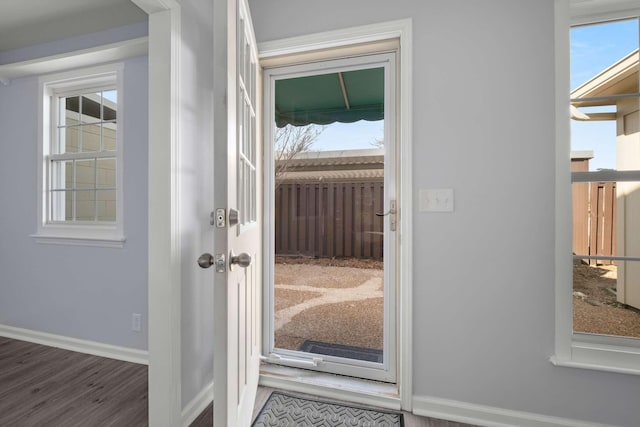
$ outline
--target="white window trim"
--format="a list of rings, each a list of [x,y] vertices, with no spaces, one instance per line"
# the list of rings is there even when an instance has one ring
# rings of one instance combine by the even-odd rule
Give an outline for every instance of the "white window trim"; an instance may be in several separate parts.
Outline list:
[[[37,243],[89,246],[116,247],[122,248],[126,239],[124,233],[124,199],[123,176],[124,163],[123,154],[124,104],[123,77],[124,63],[115,63],[102,66],[75,70],[40,77],[38,84],[38,98],[41,103],[38,109],[37,185],[37,231],[32,236]],[[52,89],[58,90],[75,86],[80,82],[89,86],[102,82],[107,78],[112,81],[115,73],[118,109],[118,131],[116,135],[116,189],[116,222],[112,224],[72,224],[52,223],[48,222],[47,209],[48,187],[46,173],[46,157],[50,145],[49,136],[51,127],[50,110]]]
[[[578,333],[573,333],[572,302],[572,221],[570,155],[569,83],[570,69],[570,42],[569,33],[571,24],[577,24],[575,13],[581,11],[576,8],[570,9],[570,0],[555,0],[555,26],[556,44],[555,48],[556,72],[556,140],[555,255],[556,318],[555,353],[550,359],[553,365],[629,374],[640,375],[640,340]],[[598,8],[598,13],[590,14],[588,21],[582,15],[579,23],[583,24],[631,17],[629,10],[617,11],[615,3],[610,3],[611,9]]]

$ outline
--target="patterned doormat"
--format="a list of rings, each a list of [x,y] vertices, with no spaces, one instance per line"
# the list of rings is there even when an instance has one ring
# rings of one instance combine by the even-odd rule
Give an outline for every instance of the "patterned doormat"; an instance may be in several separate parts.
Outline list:
[[[306,340],[299,346],[298,350],[311,353],[361,360],[379,363],[383,363],[383,354],[382,350],[360,347],[315,341],[311,340]]]
[[[261,410],[258,416],[252,425],[254,427],[272,426],[285,427],[314,427],[319,426],[336,427],[341,426],[366,427],[404,427],[403,414],[326,402],[293,396],[277,392],[273,392]]]

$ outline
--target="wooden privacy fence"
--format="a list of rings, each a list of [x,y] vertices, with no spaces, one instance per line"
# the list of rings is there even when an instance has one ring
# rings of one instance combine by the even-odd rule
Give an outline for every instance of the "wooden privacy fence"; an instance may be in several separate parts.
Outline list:
[[[345,257],[375,259],[381,260],[383,256],[383,218],[375,215],[376,212],[383,212],[384,192],[383,182],[353,182],[321,183],[284,183],[277,185],[275,197],[275,255],[293,255],[315,257]]]
[[[573,254],[612,256],[616,256],[616,211],[617,207],[615,182],[586,182],[573,184]],[[589,264],[612,264],[612,261],[590,260]]]

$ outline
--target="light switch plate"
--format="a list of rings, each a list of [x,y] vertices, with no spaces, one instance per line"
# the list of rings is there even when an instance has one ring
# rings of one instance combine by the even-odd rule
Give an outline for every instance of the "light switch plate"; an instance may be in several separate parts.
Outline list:
[[[453,189],[419,189],[419,212],[453,212],[454,208],[454,200]]]

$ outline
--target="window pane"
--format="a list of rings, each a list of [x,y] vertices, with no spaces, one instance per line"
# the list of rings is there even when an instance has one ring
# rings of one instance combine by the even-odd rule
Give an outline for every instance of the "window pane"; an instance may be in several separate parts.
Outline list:
[[[102,92],[102,121],[115,121],[117,117],[117,90],[111,90]]]
[[[640,182],[622,181],[623,172],[640,171],[640,156],[638,48],[638,19],[573,28],[571,34],[571,118],[572,172],[594,172],[587,177],[590,182],[573,182],[573,252],[576,256],[573,268],[574,312],[574,331],[640,338],[640,262],[635,260],[592,259],[588,257],[625,257],[640,258],[640,199]]]
[[[81,190],[75,192],[76,202],[76,221],[94,221],[96,216],[95,190]]]
[[[82,143],[81,152],[101,152],[101,130],[102,126],[98,124],[96,125],[84,125],[81,127],[82,135]]]
[[[96,186],[96,177],[95,162],[94,158],[89,160],[76,160],[76,189],[94,189]]]
[[[72,189],[74,185],[74,162],[70,160],[68,161],[51,161],[51,183],[50,185],[52,190]]]
[[[82,123],[96,123],[101,121],[101,110],[102,98],[99,92],[97,95],[95,92],[83,94],[80,98],[80,117]]]
[[[116,138],[117,126],[116,122],[107,123],[103,124],[103,151],[115,151],[117,147]]]
[[[640,261],[630,261],[590,265],[577,261],[574,265],[574,288],[573,319],[575,332],[611,335],[640,338],[640,311],[634,309],[628,304],[640,297],[637,286],[640,278]]]
[[[79,96],[74,96],[72,97],[60,98],[59,111],[59,125],[73,125],[79,123],[80,119],[79,108]]]
[[[112,189],[116,188],[116,159],[97,159],[97,188],[108,188]]]
[[[571,86],[572,90],[587,82],[595,75],[623,57],[638,48],[638,19],[631,19],[591,25],[586,25],[572,28],[571,33]]]
[[[95,190],[80,190],[75,192],[76,204],[76,221],[95,221],[96,213],[96,194]]]
[[[78,152],[79,145],[78,136],[78,127],[64,127],[58,129],[59,150],[57,150],[57,154],[72,153]]]
[[[252,201],[251,206],[251,220],[256,222],[257,218],[257,188],[256,175],[256,171],[255,169],[251,171],[251,186],[252,192],[251,199]]]
[[[51,221],[73,221],[73,213],[74,191],[50,191],[50,212],[49,216]]]
[[[97,190],[97,221],[103,221],[112,222],[116,221],[116,190]]]
[[[238,195],[239,217],[240,224],[246,224],[246,212],[245,208],[246,206],[245,201],[246,197],[245,182],[246,179],[244,175],[245,170],[244,166],[244,162],[241,157],[238,167]]]

